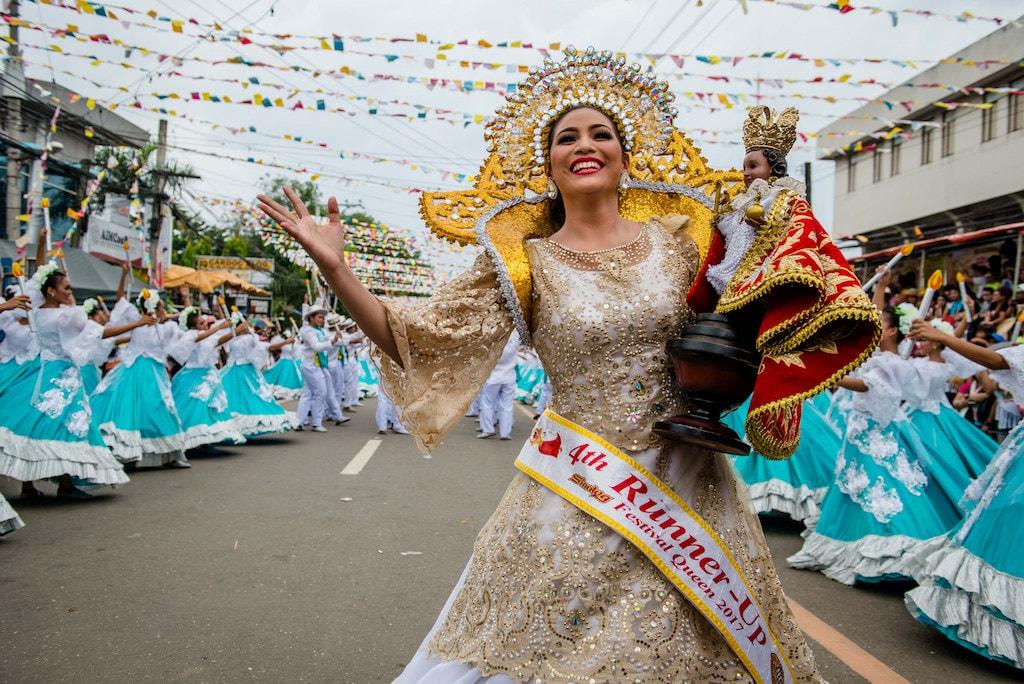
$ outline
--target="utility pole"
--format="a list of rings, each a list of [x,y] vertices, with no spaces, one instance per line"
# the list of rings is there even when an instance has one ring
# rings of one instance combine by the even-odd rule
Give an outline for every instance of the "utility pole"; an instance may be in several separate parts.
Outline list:
[[[90,180],[90,171],[92,166],[95,162],[90,158],[80,160],[81,175],[76,192],[75,207],[80,207],[88,192],[88,188]],[[87,229],[88,225],[88,216],[84,213],[77,221],[71,244],[72,247],[79,247],[81,242],[82,236]]]
[[[16,23],[9,23],[9,39],[7,61],[2,89],[6,112],[4,127],[10,139],[18,140],[23,132],[23,124],[21,114],[22,95],[26,87],[19,43],[19,28]],[[20,224],[18,217],[22,212],[21,172],[23,155],[20,149],[12,145],[7,146],[7,178],[5,223],[0,237],[17,238],[20,232]],[[19,0],[10,0],[7,12],[12,17],[19,17]]]
[[[160,254],[159,244],[164,208],[163,198],[166,185],[166,158],[167,136],[167,119],[161,119],[159,123],[156,153],[157,154],[156,167],[153,172],[154,176],[154,184],[153,207],[150,229],[150,272],[151,276],[157,272],[158,260],[162,258]]]

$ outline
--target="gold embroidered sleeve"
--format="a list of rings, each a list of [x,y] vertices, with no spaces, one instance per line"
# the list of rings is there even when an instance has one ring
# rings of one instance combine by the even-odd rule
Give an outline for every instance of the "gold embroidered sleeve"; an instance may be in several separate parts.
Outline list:
[[[486,254],[481,254],[470,270],[445,284],[429,300],[409,306],[385,301],[389,322],[402,362],[401,366],[374,347],[373,354],[381,372],[381,385],[399,410],[403,425],[412,433],[421,449],[432,450],[464,414],[493,369],[514,326],[510,315],[502,299],[493,262]]]

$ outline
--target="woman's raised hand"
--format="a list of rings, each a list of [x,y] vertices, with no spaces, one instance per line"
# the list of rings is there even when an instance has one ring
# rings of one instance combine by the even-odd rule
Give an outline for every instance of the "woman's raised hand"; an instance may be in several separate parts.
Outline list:
[[[328,223],[320,224],[311,216],[302,200],[291,188],[286,186],[282,189],[290,202],[294,211],[290,211],[285,207],[271,198],[261,194],[257,196],[260,210],[277,223],[302,246],[323,272],[332,272],[343,263],[342,256],[345,246],[345,227],[340,218],[340,213],[337,201],[333,196],[328,201]]]

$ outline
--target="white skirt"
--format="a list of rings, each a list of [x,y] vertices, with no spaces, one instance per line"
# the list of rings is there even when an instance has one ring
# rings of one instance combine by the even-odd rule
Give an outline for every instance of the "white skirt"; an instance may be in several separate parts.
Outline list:
[[[10,533],[24,526],[23,521],[9,504],[1,493],[0,496],[0,537]]]

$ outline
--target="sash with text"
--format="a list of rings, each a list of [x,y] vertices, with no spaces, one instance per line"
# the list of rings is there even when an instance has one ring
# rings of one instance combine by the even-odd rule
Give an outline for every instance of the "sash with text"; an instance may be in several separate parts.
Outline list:
[[[632,458],[596,434],[547,409],[540,418],[514,463],[521,471],[615,531],[635,545],[719,631],[758,683],[791,684],[791,670],[740,568],[713,529],[672,490]]]

